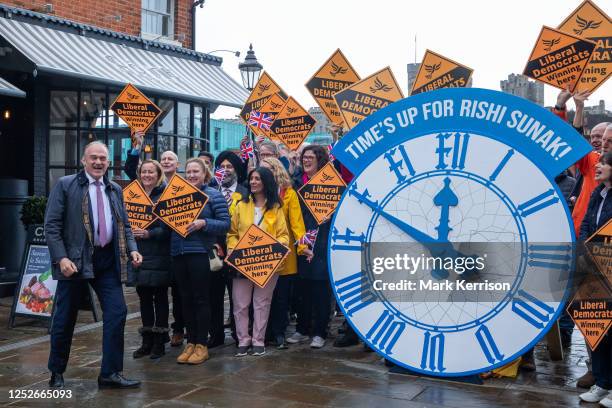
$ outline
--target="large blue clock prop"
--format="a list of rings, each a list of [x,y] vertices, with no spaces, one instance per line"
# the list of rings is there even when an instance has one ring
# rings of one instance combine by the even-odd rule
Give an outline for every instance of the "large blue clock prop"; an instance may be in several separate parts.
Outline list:
[[[356,176],[347,188],[332,220],[328,257],[332,286],[339,304],[352,327],[368,345],[389,360],[411,370],[431,375],[452,376],[475,374],[501,366],[517,358],[541,339],[561,313],[571,280],[574,234],[570,213],[554,178],[590,151],[591,147],[573,128],[548,111],[526,100],[499,92],[480,89],[445,89],[417,95],[397,102],[366,118],[339,141],[332,154]],[[396,282],[414,282],[381,290],[381,278],[386,276],[371,266],[379,259],[373,255],[400,249],[415,256],[451,259],[488,256],[475,250],[478,244],[465,251],[465,243],[484,243],[490,252],[485,270],[461,274],[455,268],[433,264],[407,273],[394,269],[385,277]],[[437,292],[444,284],[456,286],[453,291]],[[480,284],[496,280],[500,286],[489,287]],[[471,288],[459,287],[458,281],[473,283]]]

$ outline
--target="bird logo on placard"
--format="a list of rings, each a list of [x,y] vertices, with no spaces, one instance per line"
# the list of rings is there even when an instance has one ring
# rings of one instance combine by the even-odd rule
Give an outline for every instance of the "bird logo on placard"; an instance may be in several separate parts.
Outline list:
[[[348,68],[346,68],[336,64],[336,63],[332,61],[330,75],[333,77],[340,74],[345,74],[348,70]]]
[[[258,91],[257,95],[260,96],[270,88],[271,84],[259,84],[258,87]]]
[[[134,200],[132,199],[137,199],[141,197],[141,195],[134,192],[135,191],[129,190],[128,193],[128,198]]]
[[[275,110],[277,110],[281,108],[282,106],[282,104],[278,104],[272,101],[271,104],[271,108]]]
[[[329,181],[333,179],[333,176],[330,176],[323,172],[322,175],[322,182],[324,183]]]
[[[297,112],[298,109],[296,108],[288,107],[287,109],[287,113],[288,115],[292,115],[296,112]]]
[[[249,246],[253,246],[256,243],[262,240],[264,238],[260,235],[256,235],[248,234],[248,242]]]
[[[183,186],[173,186],[171,187],[172,193],[172,195],[175,196],[180,192],[184,190],[185,187]]]
[[[438,70],[439,70],[441,66],[441,62],[436,63],[438,64],[426,65],[424,65],[425,70],[427,73],[425,76],[426,79],[431,79],[433,74]]]
[[[596,22],[592,20],[588,21],[584,19],[577,15],[576,19],[576,23],[580,29],[573,29],[573,30],[577,35],[581,35],[584,31],[591,29],[597,29],[603,21]]]
[[[392,90],[392,88],[385,84],[377,77],[376,77],[374,82],[374,86],[370,86],[370,91],[374,94],[379,91],[388,92]]]
[[[135,95],[129,92],[126,92],[128,100],[133,101],[137,99],[138,99],[138,95]]]
[[[560,40],[560,36],[559,38],[557,38],[549,40],[543,39],[543,43],[546,48],[542,49],[545,51],[550,51],[554,45],[555,45],[559,44]]]

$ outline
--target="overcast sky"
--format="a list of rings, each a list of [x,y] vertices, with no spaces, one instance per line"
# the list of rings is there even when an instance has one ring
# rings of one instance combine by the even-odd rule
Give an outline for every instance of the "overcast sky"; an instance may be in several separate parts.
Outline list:
[[[407,85],[406,63],[415,62],[415,34],[417,38],[416,51],[416,62],[420,62],[427,48],[474,69],[472,86],[500,90],[499,82],[509,74],[522,72],[543,24],[556,28],[581,2],[577,0],[516,0],[512,1],[480,0],[429,0],[425,1],[391,0],[366,1],[362,0],[207,0],[203,8],[197,11],[197,50],[205,52],[220,49],[240,50],[242,55],[238,58],[229,53],[214,53],[224,59],[223,66],[226,72],[241,83],[240,74],[236,65],[244,59],[248,45],[252,42],[258,60],[286,92],[294,97],[306,108],[317,105],[304,85],[337,47],[341,49],[362,78],[386,66],[391,66],[405,96]],[[612,110],[612,79],[593,94],[586,105],[595,105],[601,99],[605,99],[607,110]],[[545,85],[545,104],[554,104],[558,89]],[[212,116],[218,118],[232,118],[238,111],[230,108],[221,108]],[[596,4],[610,15],[610,0],[595,0]]]

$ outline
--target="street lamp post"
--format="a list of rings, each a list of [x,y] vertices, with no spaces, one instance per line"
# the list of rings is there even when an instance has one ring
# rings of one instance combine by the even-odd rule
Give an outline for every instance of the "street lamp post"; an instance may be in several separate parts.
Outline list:
[[[247,90],[252,91],[260,77],[263,67],[256,59],[252,44],[250,46],[246,56],[244,62],[239,63],[239,69],[241,73],[243,85]],[[258,153],[255,142],[255,136],[247,124],[246,129],[247,134],[251,139],[253,146],[255,157],[255,165],[256,167],[259,161]]]

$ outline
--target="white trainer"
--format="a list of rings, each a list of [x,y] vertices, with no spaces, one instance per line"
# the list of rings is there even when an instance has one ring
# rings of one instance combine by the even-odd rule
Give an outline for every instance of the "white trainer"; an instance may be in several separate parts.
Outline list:
[[[297,344],[298,343],[303,342],[309,339],[309,336],[304,335],[298,332],[295,332],[293,335],[286,339],[287,343],[293,344]]]
[[[583,393],[578,396],[582,401],[594,403],[602,400],[609,394],[609,390],[604,389],[596,385],[593,385],[588,392]]]
[[[605,398],[599,401],[599,404],[604,407],[608,408],[612,408],[612,391],[610,392],[609,392]]]
[[[318,349],[324,347],[325,343],[325,339],[319,336],[314,336],[314,337],[310,345],[311,348],[316,348]]]

